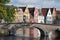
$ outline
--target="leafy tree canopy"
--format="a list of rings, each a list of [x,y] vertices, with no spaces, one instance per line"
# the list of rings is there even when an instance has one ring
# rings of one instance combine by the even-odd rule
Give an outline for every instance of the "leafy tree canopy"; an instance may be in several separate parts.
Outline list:
[[[5,4],[10,2],[10,0],[0,0],[0,4]]]
[[[7,18],[6,16],[5,21],[12,22],[15,16],[14,13],[15,15],[15,7],[11,6],[8,6],[6,10],[7,12]]]
[[[7,22],[12,22],[14,18],[15,8],[14,6],[8,6],[4,4],[11,2],[9,1],[11,0],[0,0],[0,19],[3,19]]]

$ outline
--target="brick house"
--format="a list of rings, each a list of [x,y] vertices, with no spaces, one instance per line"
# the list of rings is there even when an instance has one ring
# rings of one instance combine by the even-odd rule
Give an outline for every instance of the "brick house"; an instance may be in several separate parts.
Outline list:
[[[58,9],[56,12],[57,16],[56,23],[58,25],[60,25],[60,11]]]
[[[56,13],[56,9],[55,8],[42,8],[41,11],[42,9],[42,13],[44,17],[44,22],[46,25],[46,20],[47,14],[49,10],[50,9],[51,14],[53,22],[52,24],[54,24],[54,20],[56,20],[56,16],[54,16]]]

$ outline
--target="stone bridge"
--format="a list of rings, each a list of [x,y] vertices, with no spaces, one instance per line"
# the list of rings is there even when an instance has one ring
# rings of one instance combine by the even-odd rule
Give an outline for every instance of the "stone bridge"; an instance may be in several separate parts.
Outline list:
[[[51,25],[43,24],[34,24],[31,26],[35,26],[40,28],[44,31],[49,32],[57,29],[58,27],[60,30],[60,26],[55,25]]]
[[[33,27],[33,26],[37,27],[41,29],[45,32],[49,32],[54,30],[58,28],[60,29],[60,26],[55,25],[51,25],[39,24],[32,24],[29,26]],[[14,27],[16,26],[14,25],[18,25],[18,27],[19,29],[20,27],[19,26],[21,26],[21,24],[14,24],[2,25],[0,23],[0,27],[8,27],[8,29],[10,29]]]

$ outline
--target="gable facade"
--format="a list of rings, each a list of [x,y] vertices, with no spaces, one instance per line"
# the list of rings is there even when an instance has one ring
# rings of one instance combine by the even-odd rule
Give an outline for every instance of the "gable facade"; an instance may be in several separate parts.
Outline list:
[[[34,13],[34,19],[35,23],[39,23],[38,22],[39,10],[38,8],[35,8]]]
[[[44,23],[44,17],[40,8],[39,12],[38,21],[38,23]]]
[[[18,8],[16,12],[15,13],[15,21],[14,22],[16,23],[23,22],[23,12],[21,8]]]
[[[26,7],[24,14],[26,17],[26,22],[31,22],[29,21],[30,19],[30,15],[28,7]]]
[[[46,24],[53,24],[52,14],[50,9],[49,8],[46,18]]]

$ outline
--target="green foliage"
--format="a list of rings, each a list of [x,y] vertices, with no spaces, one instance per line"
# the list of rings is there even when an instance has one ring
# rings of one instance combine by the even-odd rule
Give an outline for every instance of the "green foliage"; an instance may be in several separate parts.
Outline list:
[[[6,10],[7,12],[7,18],[6,16],[5,21],[10,22],[12,22],[14,20],[15,14],[14,16],[15,12],[15,7],[11,6],[8,6]]]
[[[0,4],[5,4],[10,2],[10,0],[0,0]]]
[[[0,18],[3,19],[1,18],[6,17],[6,11],[3,6],[0,6]]]
[[[9,1],[11,0],[0,0],[0,19],[3,19],[7,22],[12,22],[14,18],[15,8],[14,6],[8,6],[4,4],[11,2]]]

